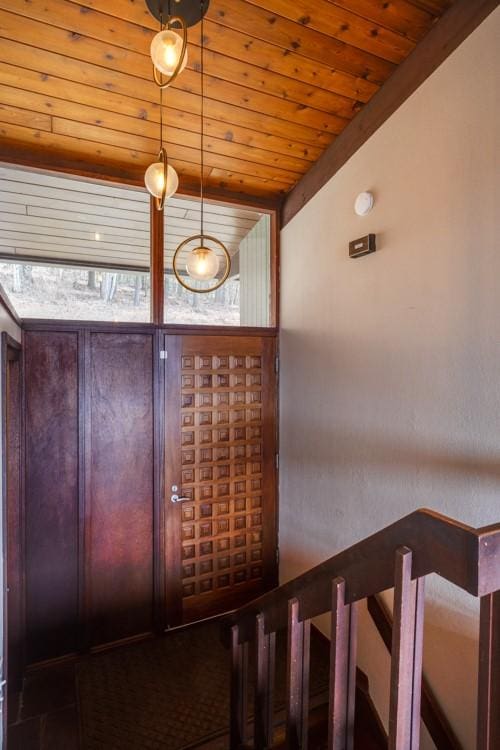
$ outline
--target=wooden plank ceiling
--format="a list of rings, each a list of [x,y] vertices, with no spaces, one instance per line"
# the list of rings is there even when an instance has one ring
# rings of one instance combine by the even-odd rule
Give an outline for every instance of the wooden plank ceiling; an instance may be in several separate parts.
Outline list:
[[[205,180],[214,194],[225,191],[266,200],[277,200],[287,193],[414,48],[454,0],[221,0],[212,0],[205,24],[206,47],[205,66]],[[0,11],[0,132],[3,157],[55,166],[85,163],[91,172],[117,175],[140,184],[145,168],[158,153],[159,123],[159,92],[152,79],[149,43],[158,26],[142,0],[2,0]],[[199,26],[190,30],[189,65],[166,95],[165,134],[169,155],[181,178],[181,191],[197,190],[200,164],[200,57]]]
[[[12,167],[0,167],[0,261],[20,259],[41,263],[48,261],[76,265],[87,264],[117,268],[147,270],[150,264],[150,227],[149,196],[145,190],[86,181],[58,175],[42,174]],[[204,214],[206,231],[220,238],[233,256],[237,253],[241,242],[261,217],[260,213],[236,207],[206,203]],[[170,269],[174,251],[178,244],[187,237],[200,231],[200,205],[197,199],[175,195],[168,201],[165,211],[165,266]]]

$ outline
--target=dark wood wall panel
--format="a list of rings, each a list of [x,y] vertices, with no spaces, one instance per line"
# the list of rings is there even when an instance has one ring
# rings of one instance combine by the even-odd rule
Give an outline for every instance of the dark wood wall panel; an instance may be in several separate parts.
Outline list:
[[[48,659],[77,649],[78,596],[78,334],[73,332],[29,333],[25,333],[26,454],[26,595],[27,661],[32,662]]]
[[[267,590],[275,581],[275,408],[274,337],[257,335],[169,336],[168,360],[160,359],[159,352],[164,343],[163,329],[60,324],[56,327],[38,325],[25,331],[26,522],[27,664],[31,664],[159,631],[182,620],[178,611],[183,603],[185,621],[232,607],[237,596],[253,597],[254,590]],[[237,567],[226,582],[224,569],[217,570],[217,595],[208,592],[208,555],[198,562],[201,574],[196,597],[189,597],[188,581],[180,578],[178,560],[180,556],[180,515],[189,511],[190,504],[175,506],[170,502],[171,486],[181,483],[187,495],[191,491],[186,467],[173,476],[171,471],[203,425],[176,433],[175,454],[162,451],[163,438],[181,418],[181,397],[212,399],[212,408],[203,409],[204,417],[213,419],[210,468],[221,473],[219,481],[206,480],[195,499],[196,513],[214,513],[210,520],[199,517],[191,525],[183,515],[183,535],[193,532],[214,548],[216,530],[236,543],[245,540],[245,550],[235,548],[229,560]],[[165,364],[179,368],[184,361],[184,392],[165,390]],[[207,374],[203,357],[212,365],[212,386],[205,385]],[[189,371],[187,357],[196,354],[197,371]],[[199,459],[203,461],[208,446],[199,444]],[[229,472],[229,484],[223,479],[223,471]],[[205,503],[209,490],[216,495]],[[173,339],[184,346],[178,351]],[[165,461],[170,467],[164,479]],[[199,405],[188,412],[200,413]],[[211,539],[200,537],[211,531]]]
[[[152,629],[153,603],[153,341],[152,335],[113,333],[90,333],[89,354],[90,381],[87,391],[89,418],[89,437],[87,441],[87,462],[90,472],[87,491],[86,514],[88,521],[86,540],[88,545],[86,595],[88,599],[92,646],[148,632]]]

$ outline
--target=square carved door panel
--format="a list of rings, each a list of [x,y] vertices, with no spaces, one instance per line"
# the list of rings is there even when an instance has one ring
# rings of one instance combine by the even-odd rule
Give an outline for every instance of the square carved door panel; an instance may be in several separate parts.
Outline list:
[[[269,337],[205,336],[166,336],[165,461],[166,581],[167,621],[169,625],[192,621],[228,610],[272,587],[276,581],[276,406],[275,341]]]

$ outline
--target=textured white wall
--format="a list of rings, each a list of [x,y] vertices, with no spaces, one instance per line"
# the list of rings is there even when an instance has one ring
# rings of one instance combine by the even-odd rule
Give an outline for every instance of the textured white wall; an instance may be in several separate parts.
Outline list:
[[[476,526],[500,521],[500,237],[498,173],[500,10],[496,10],[383,126],[282,231],[281,503],[280,516],[281,569],[283,581],[417,508],[427,506]],[[430,580],[428,589],[424,668],[466,748],[474,746],[477,602],[439,581]],[[387,657],[369,624],[363,617],[359,661],[369,674],[376,699],[384,714],[388,686]],[[372,231],[377,234],[378,252],[354,261],[348,258],[348,242]],[[377,203],[369,217],[359,218],[353,212],[353,200],[359,191],[373,190]]]

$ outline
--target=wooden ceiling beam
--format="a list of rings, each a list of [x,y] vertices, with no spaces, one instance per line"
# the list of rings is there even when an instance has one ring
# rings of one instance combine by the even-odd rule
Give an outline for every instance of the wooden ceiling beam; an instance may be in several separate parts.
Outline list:
[[[129,162],[136,165],[137,171],[143,174],[148,165],[156,158],[158,152],[155,143],[148,152],[149,139],[122,135],[117,132],[55,119],[52,132],[33,130],[28,127],[0,122],[0,134],[6,141],[30,142],[34,145],[41,145],[50,151],[58,153],[71,152],[76,147],[79,154],[85,154],[93,160],[101,160],[104,150],[108,158],[118,163]],[[294,181],[282,175],[275,176],[272,170],[236,160],[227,160],[222,157],[216,158],[205,157],[205,180],[207,184],[224,186],[228,179],[242,186],[241,190],[249,190],[251,194],[266,195],[273,192],[284,194],[289,190]],[[178,172],[182,185],[185,181],[199,185],[200,175],[199,152],[193,149],[184,148],[180,146],[172,146],[169,150],[169,160]],[[241,169],[254,174],[237,171],[241,164]]]
[[[0,140],[0,165],[7,166],[15,164],[24,168],[59,173],[91,180],[143,188],[144,184],[144,171],[142,167],[137,168],[129,161],[114,162],[103,158],[86,159],[84,154],[72,151],[53,150],[48,152],[40,143],[27,146],[24,142],[14,139],[8,142]],[[205,191],[207,200],[231,204],[250,210],[259,210],[265,212],[273,212],[281,209],[282,197],[274,192],[252,193],[244,190],[229,189],[220,185],[207,184]],[[185,182],[177,195],[183,196],[199,197],[199,184]]]
[[[286,225],[368,139],[475,29],[498,5],[498,0],[456,0],[407,59],[399,66],[392,76],[306,174],[289,194],[284,203],[281,218],[282,226]]]
[[[150,155],[156,156],[158,152],[158,138],[128,133],[106,128],[99,125],[88,125],[77,121],[52,116],[52,133],[79,138],[101,144],[119,146]],[[252,177],[256,177],[263,180],[272,180],[285,185],[293,185],[296,180],[296,173],[283,169],[268,162],[264,163],[246,161],[242,158],[233,156],[229,162],[228,157],[209,150],[205,150],[204,161],[207,168],[225,169],[230,162],[236,172]],[[199,169],[201,159],[199,141],[199,137],[191,143],[184,145],[181,139],[175,140],[170,136],[165,142],[168,148],[168,155],[171,160],[180,160],[193,165],[194,169]]]
[[[328,0],[332,4],[349,11],[383,27],[399,33],[417,42],[428,32],[434,21],[434,15],[427,10],[413,5],[407,0],[392,0],[388,2],[384,0]]]
[[[439,16],[451,6],[454,0],[409,0],[410,4],[419,8],[423,9],[437,17]]]

